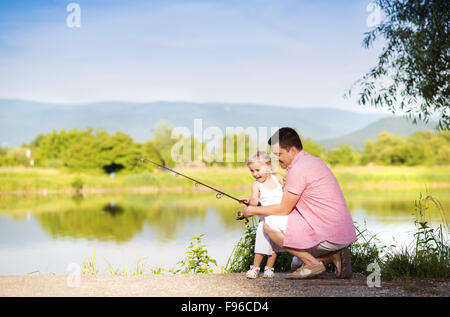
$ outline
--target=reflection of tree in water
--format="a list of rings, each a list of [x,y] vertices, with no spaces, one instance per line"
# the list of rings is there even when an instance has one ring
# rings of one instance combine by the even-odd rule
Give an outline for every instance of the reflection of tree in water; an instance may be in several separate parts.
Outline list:
[[[403,192],[394,190],[390,192],[379,191],[369,192],[349,192],[345,193],[346,200],[349,207],[350,211],[360,209],[364,210],[365,214],[376,217],[382,222],[388,222],[403,221],[403,217],[411,217],[412,220],[415,214],[414,201],[419,198],[420,191]],[[442,216],[440,210],[431,205],[427,213],[433,219],[439,221]],[[438,193],[435,197],[445,206],[449,206],[449,197]]]
[[[39,221],[44,229],[53,237],[64,237],[94,239],[105,241],[111,241],[122,242],[130,240],[135,234],[141,231],[145,222],[146,214],[132,208],[124,210],[119,205],[109,209],[108,212],[104,212],[101,205],[96,204],[88,207],[83,205],[78,209],[71,209],[63,211],[37,214],[36,217]]]
[[[242,224],[234,220],[234,214],[237,204],[224,200],[218,201],[214,196],[206,195],[193,195],[165,194],[163,195],[133,195],[117,197],[105,204],[105,198],[94,198],[86,197],[81,200],[72,200],[72,203],[61,203],[61,208],[55,212],[42,212],[35,215],[43,227],[53,238],[62,237],[97,239],[103,241],[110,241],[123,242],[131,240],[133,236],[140,232],[146,223],[154,231],[157,239],[168,241],[174,240],[188,222],[204,221],[210,206],[218,213],[225,227],[234,227]]]
[[[115,216],[123,213],[124,212],[123,208],[119,205],[116,205],[114,201],[110,201],[108,204],[103,207],[102,211],[108,213],[113,216]]]
[[[200,221],[207,225],[205,221],[207,214],[211,207],[219,214],[225,228],[239,226],[239,224],[234,219],[234,213],[233,209],[237,205],[231,201],[225,200],[216,200],[215,195],[205,194],[165,194],[155,200],[155,196],[146,195],[126,197],[125,202],[129,205],[147,206],[147,224],[156,234],[157,239],[168,241],[176,239],[177,234],[181,233],[183,228],[187,223]]]
[[[120,242],[129,241],[147,225],[154,232],[156,240],[171,241],[178,237],[189,223],[203,222],[207,227],[206,218],[211,209],[220,220],[221,224],[227,231],[245,227],[242,222],[234,220],[235,214],[242,206],[231,200],[223,198],[217,201],[214,194],[207,193],[171,193],[148,195],[122,195],[106,196],[88,195],[84,197],[70,198],[66,196],[49,195],[45,197],[29,197],[25,198],[0,197],[1,207],[6,212],[16,219],[21,219],[26,217],[19,212],[23,210],[31,210],[42,226],[52,237],[62,237],[81,238]],[[351,211],[363,210],[366,215],[378,217],[380,221],[392,222],[405,216],[412,218],[414,210],[414,202],[419,196],[418,191],[395,191],[387,192],[375,191],[345,190],[344,195]],[[448,218],[448,212],[450,204],[450,198],[446,190],[429,193],[441,201]],[[441,220],[441,214],[431,203],[429,211],[432,217]],[[240,193],[229,193],[238,197]]]

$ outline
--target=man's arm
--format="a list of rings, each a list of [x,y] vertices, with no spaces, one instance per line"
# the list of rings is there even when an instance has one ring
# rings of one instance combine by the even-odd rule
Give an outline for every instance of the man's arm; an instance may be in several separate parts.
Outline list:
[[[243,211],[245,217],[249,217],[255,215],[261,215],[265,216],[274,215],[282,216],[287,215],[293,210],[300,197],[300,196],[292,193],[285,190],[283,196],[281,203],[277,205],[262,206],[258,207],[254,206],[249,206],[244,208]]]

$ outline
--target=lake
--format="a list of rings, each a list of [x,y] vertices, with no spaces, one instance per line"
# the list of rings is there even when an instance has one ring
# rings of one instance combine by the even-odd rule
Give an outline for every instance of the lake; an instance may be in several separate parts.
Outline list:
[[[35,273],[68,274],[67,268],[70,263],[81,264],[86,258],[95,254],[97,268],[103,273],[107,272],[109,263],[120,268],[131,267],[135,261],[142,260],[148,268],[170,269],[185,256],[185,251],[192,237],[203,234],[202,242],[207,245],[208,254],[220,265],[225,266],[230,254],[246,229],[243,222],[234,220],[235,214],[241,207],[235,202],[226,198],[216,199],[214,192],[188,192],[145,195],[140,194],[94,195],[70,197],[66,195],[25,196],[3,195],[0,199],[0,275]],[[359,228],[365,228],[376,235],[381,243],[388,245],[395,244],[398,249],[412,241],[414,229],[414,203],[425,190],[398,190],[384,191],[351,189],[343,191],[354,220]],[[450,193],[449,189],[432,189],[427,192],[440,201],[443,207],[444,214],[430,202],[426,217],[434,226],[443,223],[443,217],[449,220]],[[236,196],[246,196],[236,192]]]

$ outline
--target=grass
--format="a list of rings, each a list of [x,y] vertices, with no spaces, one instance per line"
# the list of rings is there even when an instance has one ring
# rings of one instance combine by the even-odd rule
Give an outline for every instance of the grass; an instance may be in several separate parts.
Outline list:
[[[414,219],[415,228],[414,239],[409,246],[402,246],[400,250],[396,250],[394,246],[386,246],[381,244],[374,234],[370,233],[365,230],[357,230],[357,241],[351,245],[353,271],[368,275],[367,266],[371,263],[376,262],[380,265],[382,279],[387,280],[401,280],[415,278],[450,278],[450,255],[449,232],[449,225],[444,211],[438,200],[428,194],[424,196],[421,194],[418,200],[415,201]],[[433,203],[441,212],[441,223],[437,226],[433,228],[427,220],[429,207],[429,203]]]
[[[415,239],[413,245],[409,247],[404,247],[401,251],[388,254],[382,266],[383,276],[387,279],[416,278],[450,278],[450,255],[449,232],[449,226],[439,201],[435,200],[432,196],[427,195],[424,197],[421,196],[415,203],[417,217],[415,221],[416,231],[414,235]],[[436,228],[431,227],[425,218],[429,202],[434,203],[438,208],[442,210],[443,222]]]
[[[253,216],[248,229],[247,228],[238,243],[233,250],[229,258],[225,267],[226,271],[233,273],[245,272],[249,269],[250,265],[253,265],[255,240],[258,223]],[[274,268],[274,272],[286,272],[290,271],[290,265],[293,257],[288,253],[284,252],[279,254],[275,263]],[[267,257],[265,257],[261,263],[261,271],[263,271],[267,261]]]
[[[209,256],[206,245],[202,244],[201,238],[205,235],[204,234],[195,236],[191,239],[190,243],[186,250],[185,258],[179,261],[176,266],[169,269],[166,269],[158,267],[147,267],[146,258],[140,258],[134,261],[132,265],[126,265],[122,267],[111,264],[106,258],[102,257],[108,267],[106,272],[111,275],[133,275],[156,274],[169,273],[173,274],[202,273],[211,273],[215,272],[222,273],[226,272],[223,268],[217,265],[216,261]],[[94,250],[93,255],[87,256],[81,265],[81,273],[85,275],[96,275],[100,273],[100,271],[97,267],[97,263]]]
[[[394,185],[401,186],[406,184],[412,187],[423,186],[423,184],[430,184],[430,186],[448,185],[450,182],[450,167],[405,167],[403,166],[393,167],[367,166],[365,167],[336,167],[332,169],[340,183],[345,187],[350,187],[354,185],[368,184],[376,187],[377,184],[388,187]]]
[[[193,183],[186,179],[168,172],[157,170],[153,172],[146,171],[135,174],[123,174],[119,173],[112,179],[106,174],[98,171],[86,172],[75,172],[65,169],[51,169],[16,167],[8,168],[0,168],[0,192],[17,191],[28,192],[35,192],[43,189],[50,190],[75,190],[80,188],[80,183],[83,190],[96,189],[126,189],[143,187],[166,188],[182,188],[187,190],[194,188]],[[385,167],[368,166],[364,167],[336,167],[332,169],[342,187],[347,188],[366,186],[392,188],[406,186],[418,188],[426,184],[432,186],[448,188],[450,185],[450,167]],[[247,168],[210,167],[210,168],[183,170],[179,171],[210,185],[225,189],[235,188],[244,185],[248,188],[253,180]]]

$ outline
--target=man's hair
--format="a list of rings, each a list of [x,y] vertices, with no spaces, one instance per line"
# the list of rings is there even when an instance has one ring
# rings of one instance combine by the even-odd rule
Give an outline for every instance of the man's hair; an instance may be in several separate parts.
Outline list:
[[[303,149],[302,143],[299,136],[295,130],[291,128],[287,127],[283,127],[273,134],[271,138],[268,141],[269,146],[273,144],[279,143],[279,146],[284,149],[288,150],[293,146],[300,151],[301,150]]]

